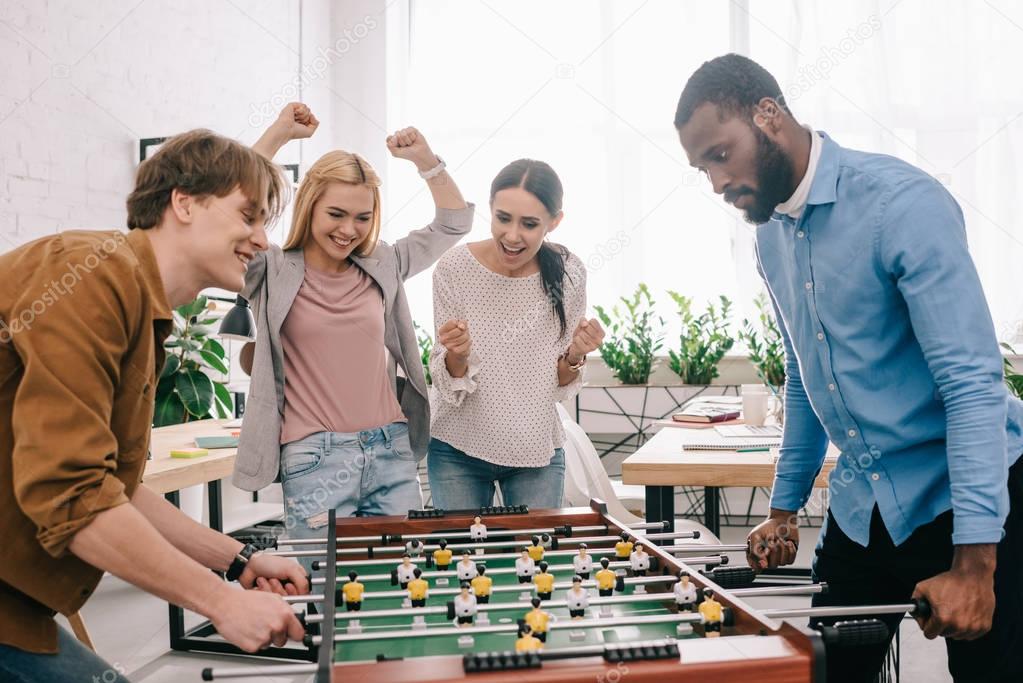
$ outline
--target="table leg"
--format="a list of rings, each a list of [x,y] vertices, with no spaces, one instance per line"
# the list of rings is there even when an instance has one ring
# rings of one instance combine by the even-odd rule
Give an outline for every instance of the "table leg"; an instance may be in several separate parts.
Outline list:
[[[220,479],[208,482],[208,496],[209,524],[211,528],[217,531],[223,531],[222,487]]]
[[[668,521],[674,524],[674,486],[645,486],[646,522],[657,522]]]
[[[720,536],[720,513],[719,509],[720,495],[720,489],[717,487],[708,486],[704,488],[704,524],[713,535]]]

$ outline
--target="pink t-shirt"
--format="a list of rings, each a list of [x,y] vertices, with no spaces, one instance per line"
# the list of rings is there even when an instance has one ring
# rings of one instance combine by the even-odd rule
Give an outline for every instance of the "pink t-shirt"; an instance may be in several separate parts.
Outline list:
[[[377,284],[359,267],[352,265],[345,272],[338,274],[325,273],[306,267],[303,283],[282,326],[281,332],[285,369],[285,403],[281,439],[282,445],[321,431],[352,433],[380,427],[406,419],[396,398],[393,385],[389,377],[384,339],[385,326],[383,297]]]

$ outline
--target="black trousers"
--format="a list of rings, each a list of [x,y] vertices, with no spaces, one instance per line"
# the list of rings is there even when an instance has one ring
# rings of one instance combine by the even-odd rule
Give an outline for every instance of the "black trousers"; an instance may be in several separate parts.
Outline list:
[[[828,583],[828,592],[813,596],[813,606],[908,603],[917,583],[944,572],[951,567],[954,551],[952,543],[953,512],[949,511],[920,527],[900,546],[894,545],[875,506],[872,516],[869,547],[859,546],[844,534],[829,511],[825,536],[817,549],[813,567],[814,579]],[[1018,683],[1023,681],[1023,462],[1022,458],[1009,471],[1010,511],[1004,526],[1005,534],[997,549],[997,566],[994,579],[996,603],[991,632],[976,641],[946,640],[949,670],[956,683]],[[827,654],[827,680],[831,683],[870,683],[881,669],[888,643],[877,646],[859,647],[829,647]],[[893,636],[903,619],[902,615],[882,616]],[[829,624],[843,618],[827,618],[811,622]]]

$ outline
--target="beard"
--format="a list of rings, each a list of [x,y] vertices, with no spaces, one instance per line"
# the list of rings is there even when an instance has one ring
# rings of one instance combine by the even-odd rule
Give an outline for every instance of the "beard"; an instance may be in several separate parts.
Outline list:
[[[753,204],[743,211],[744,221],[755,225],[763,223],[771,218],[777,205],[785,201],[791,196],[794,186],[794,172],[792,160],[787,156],[783,149],[755,126],[751,128],[757,140],[755,163],[756,167],[757,191],[745,186],[726,193],[725,199],[732,202],[744,195],[753,195]]]

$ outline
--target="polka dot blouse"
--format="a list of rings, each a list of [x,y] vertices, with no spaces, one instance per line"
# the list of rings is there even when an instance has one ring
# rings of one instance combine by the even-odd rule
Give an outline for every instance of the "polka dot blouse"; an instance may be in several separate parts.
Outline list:
[[[429,364],[434,388],[431,435],[476,458],[500,465],[514,467],[538,467],[548,465],[556,448],[562,447],[566,439],[554,404],[575,396],[582,383],[582,371],[571,384],[558,387],[557,359],[570,345],[572,333],[586,311],[586,272],[581,260],[570,253],[566,259],[564,291],[567,330],[561,335],[558,317],[544,292],[540,273],[522,277],[509,277],[491,271],[476,259],[466,245],[457,246],[445,254],[434,269],[433,282],[435,332],[450,319],[467,320],[472,344],[467,375],[453,379],[445,366],[446,348],[435,343]]]

